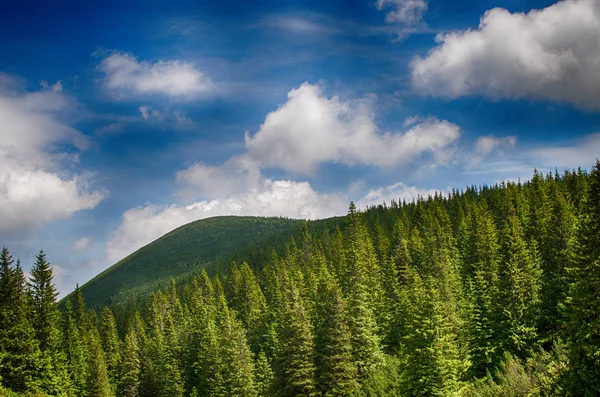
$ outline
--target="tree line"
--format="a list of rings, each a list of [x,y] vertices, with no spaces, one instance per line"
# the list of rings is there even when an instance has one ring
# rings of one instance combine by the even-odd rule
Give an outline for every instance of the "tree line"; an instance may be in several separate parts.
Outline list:
[[[594,396],[600,394],[600,161],[588,173],[582,170],[542,175],[536,171],[529,182],[476,187],[412,201],[375,206],[360,213],[351,203],[344,227],[312,235],[304,225],[300,238],[290,240],[282,256],[274,252],[259,263],[232,263],[228,272],[212,278],[205,272],[179,286],[172,280],[165,289],[156,291],[147,301],[104,308],[100,313],[87,309],[78,287],[59,312],[51,268],[41,251],[28,279],[5,247],[0,256],[0,393],[9,396],[380,396]]]

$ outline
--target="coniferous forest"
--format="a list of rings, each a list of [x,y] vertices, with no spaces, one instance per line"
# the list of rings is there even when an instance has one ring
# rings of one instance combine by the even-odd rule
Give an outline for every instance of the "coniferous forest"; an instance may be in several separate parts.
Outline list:
[[[0,256],[0,395],[7,396],[532,396],[600,396],[600,161],[588,172],[580,170],[545,175],[535,172],[530,181],[469,188],[405,203],[394,202],[358,211],[351,203],[343,226],[311,235],[305,226],[299,238],[291,239],[284,250],[274,247],[271,256],[255,263],[232,263],[228,272],[211,277],[205,272],[185,283],[172,283],[143,300],[107,307],[100,311],[88,310],[78,288],[59,309],[50,261],[41,251],[28,277],[6,247]]]

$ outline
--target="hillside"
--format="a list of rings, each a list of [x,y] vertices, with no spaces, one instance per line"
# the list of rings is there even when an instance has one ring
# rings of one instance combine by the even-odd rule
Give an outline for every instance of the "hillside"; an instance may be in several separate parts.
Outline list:
[[[104,271],[80,287],[88,307],[96,308],[130,298],[134,299],[164,286],[172,276],[176,281],[185,281],[195,274],[199,274],[203,268],[212,276],[220,270],[226,269],[232,260],[240,261],[269,253],[266,247],[281,246],[292,236],[298,236],[303,220],[279,218],[224,216],[195,221],[175,229],[151,243],[141,248]],[[339,218],[331,218],[330,220],[310,221],[308,226],[312,232],[320,230],[327,222],[333,225],[338,224]]]

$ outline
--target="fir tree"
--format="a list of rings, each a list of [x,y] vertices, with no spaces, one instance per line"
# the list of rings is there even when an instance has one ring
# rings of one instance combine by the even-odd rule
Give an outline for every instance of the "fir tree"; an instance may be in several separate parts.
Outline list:
[[[358,391],[357,370],[353,360],[351,338],[347,315],[347,305],[339,289],[331,277],[325,273],[319,286],[318,302],[320,320],[315,339],[316,351],[317,378],[318,388],[324,396],[349,396]]]
[[[44,368],[39,370],[42,380],[41,388],[49,394],[58,394],[69,388],[69,376],[67,370],[66,358],[61,346],[60,315],[56,299],[58,293],[54,287],[52,269],[46,259],[45,253],[41,250],[31,271],[31,279],[29,283],[29,293],[31,300],[32,323],[35,330],[36,339],[38,340],[41,354],[41,364]]]
[[[67,300],[65,304],[65,310],[63,320],[63,349],[66,355],[72,395],[77,396],[86,395],[88,374],[87,351],[84,345],[80,331],[76,324],[72,306],[71,300]]]
[[[279,396],[316,396],[313,336],[308,315],[297,287],[290,285],[285,295],[285,301],[279,324],[280,328],[278,337],[279,343],[278,350],[276,354],[277,362],[275,374]]]
[[[258,355],[256,361],[254,375],[254,382],[258,397],[269,397],[274,395],[273,390],[274,374],[270,364],[267,357],[265,353],[261,350]]]
[[[600,161],[597,161],[591,173],[585,207],[577,234],[576,260],[572,271],[574,282],[570,291],[569,304],[569,322],[566,332],[566,336],[568,343],[570,364],[566,385],[570,395],[592,396],[600,394],[600,328],[600,298],[598,294],[600,290]]]
[[[107,306],[102,310],[100,327],[99,331],[103,349],[105,356],[105,360],[110,383],[113,390],[116,390],[120,371],[121,355],[121,343],[118,336],[115,320],[112,312]]]
[[[125,397],[137,397],[139,390],[139,380],[141,369],[137,336],[134,328],[131,328],[125,338],[125,343],[123,353],[123,357],[120,376],[119,378],[118,395]]]
[[[111,389],[104,356],[99,335],[97,329],[93,328],[87,331],[87,348],[89,349],[88,362],[89,372],[87,386],[87,395],[91,397],[112,397],[114,394]]]
[[[538,319],[539,308],[540,270],[539,260],[535,252],[530,250],[525,239],[520,221],[514,214],[508,216],[501,238],[502,242],[502,260],[499,271],[499,282],[501,319],[499,335],[502,339],[505,351],[523,358],[535,349],[537,340],[536,324]]]
[[[25,277],[20,266],[12,268],[13,260],[8,250],[5,246],[0,253],[0,348],[3,358],[0,364],[0,376],[3,386],[15,392],[24,392],[29,390],[36,389],[40,386],[40,380],[41,356],[38,342],[35,336],[35,331],[30,321],[30,315],[29,300],[27,296]]]

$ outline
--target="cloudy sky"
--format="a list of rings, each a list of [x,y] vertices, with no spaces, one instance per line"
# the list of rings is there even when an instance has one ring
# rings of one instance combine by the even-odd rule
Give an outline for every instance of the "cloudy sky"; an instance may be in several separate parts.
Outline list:
[[[38,249],[44,249],[55,268],[58,287],[63,295],[128,254],[178,226],[197,219],[225,214],[276,215],[310,219],[344,214],[351,199],[361,207],[393,199],[409,199],[435,191],[531,176],[534,166],[541,170],[589,167],[600,154],[600,0],[460,0],[337,0],[225,2],[156,1],[48,2],[23,0],[4,2],[0,23],[0,241],[29,268]]]

